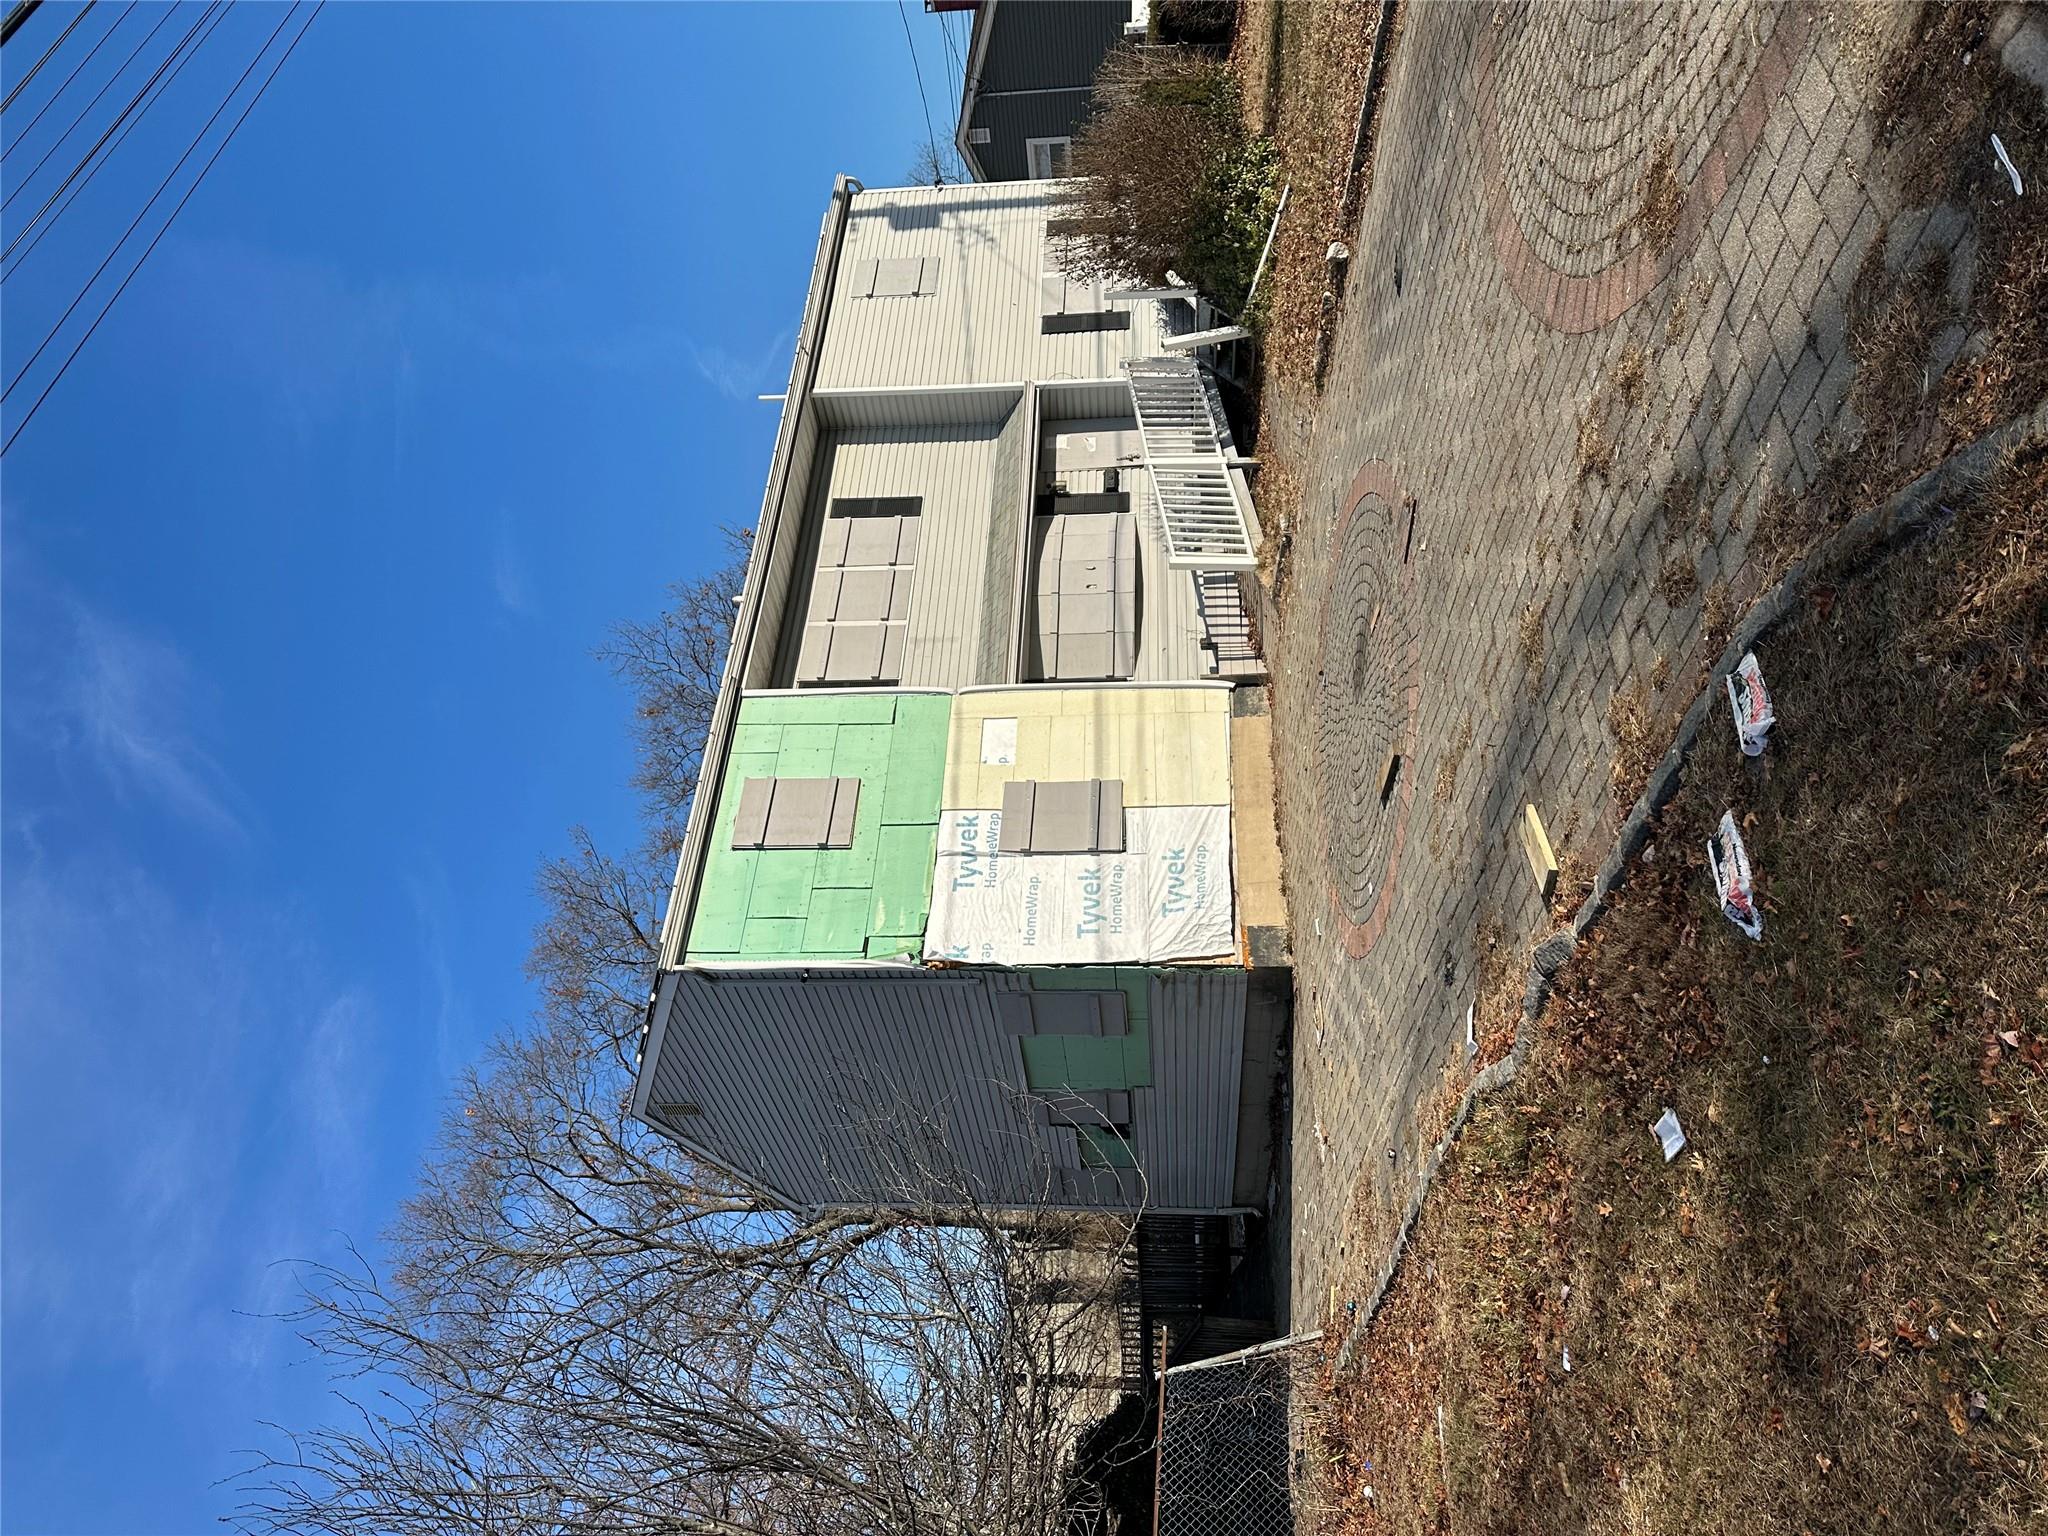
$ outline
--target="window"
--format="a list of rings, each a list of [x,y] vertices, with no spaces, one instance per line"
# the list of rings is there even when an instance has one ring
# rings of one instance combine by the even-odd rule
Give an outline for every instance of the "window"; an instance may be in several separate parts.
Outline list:
[[[921,517],[921,497],[834,498],[824,524],[795,676],[798,686],[870,684],[900,680]]]
[[[1129,311],[1108,309],[1102,282],[1097,279],[1074,278],[1059,272],[1049,272],[1041,276],[1041,329],[1043,334],[1128,330],[1131,324]]]
[[[1039,517],[1035,599],[1036,676],[1048,680],[1082,681],[1130,678],[1137,666],[1138,564],[1136,519],[1126,511],[1074,511]],[[1052,506],[1100,505],[1100,498],[1054,497]]]
[[[968,134],[968,141],[971,146],[983,146],[991,143],[991,130],[985,127],[970,127]]]
[[[732,848],[740,850],[840,849],[851,848],[861,780],[851,777],[823,778],[768,777],[744,779],[735,818]]]
[[[1057,179],[1067,176],[1071,137],[1027,138],[1026,143],[1027,175],[1032,179]]]
[[[894,298],[931,295],[937,292],[941,261],[939,257],[903,257],[856,262],[849,298]]]
[[[1122,852],[1125,847],[1122,780],[1024,781],[1005,783],[998,851],[1003,854],[1063,854]]]

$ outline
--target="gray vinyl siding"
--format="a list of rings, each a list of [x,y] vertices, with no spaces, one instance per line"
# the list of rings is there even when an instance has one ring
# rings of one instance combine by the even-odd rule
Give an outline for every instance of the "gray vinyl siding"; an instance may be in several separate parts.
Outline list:
[[[1149,1180],[1148,1202],[1155,1208],[1216,1209],[1232,1204],[1236,1153],[1240,1077],[1243,1059],[1246,976],[1242,970],[1185,968],[1155,975],[1151,985],[1150,1023],[1153,1085],[1150,1091],[1133,1093],[1133,1141]]]
[[[1052,183],[992,183],[861,192],[853,198],[816,386],[822,390],[1120,378],[1123,359],[1157,354],[1163,336],[1161,306],[1150,300],[1121,304],[1133,317],[1129,330],[1041,333],[1040,274],[1055,267],[1048,255],[1046,229]],[[867,260],[937,255],[944,274],[929,297],[854,298],[858,272]]]
[[[1001,426],[991,422],[946,426],[834,429],[822,433],[814,461],[795,578],[781,629],[780,650],[772,669],[776,687],[795,687],[795,663],[817,552],[818,532],[834,498],[915,496],[923,498],[900,685],[953,690],[976,683],[983,619],[982,598],[994,507],[996,463]]]
[[[978,98],[971,126],[989,129],[989,143],[972,145],[988,183],[1031,180],[1026,141],[1033,139],[1075,137],[1092,112],[1092,95],[1086,87],[1056,93]]]
[[[1131,13],[1128,0],[999,0],[990,17],[994,30],[981,63],[980,86],[983,94],[1091,82],[1105,54],[1120,40]]]
[[[1014,1204],[1030,1200],[1028,1163],[1013,1154],[1018,1137],[1034,1134],[1011,1097],[1021,1078],[1021,1057],[997,1021],[990,990],[978,975],[905,969],[807,969],[718,974],[680,972],[649,1103],[655,1114],[662,1103],[694,1103],[702,1113],[671,1121],[678,1133],[709,1148],[735,1171],[798,1205],[857,1203],[883,1191],[862,1139],[885,1105],[901,1100],[947,1127],[953,1155],[990,1201]]]
[[[1026,973],[818,967],[712,973],[688,969],[663,978],[667,1017],[649,1096],[649,1115],[710,1152],[718,1162],[790,1204],[901,1203],[862,1137],[877,1125],[880,1106],[901,1102],[945,1129],[952,1157],[985,1201],[1022,1206],[1043,1201],[1049,1148],[1020,1094],[1025,1080],[1019,1043],[1000,1026],[995,999],[1030,986]],[[1188,969],[1154,977],[1149,1001],[1153,1087],[1131,1091],[1132,1139],[1150,1207],[1167,1210],[1222,1209],[1232,1205],[1247,981],[1242,971]],[[1119,1208],[1138,1199],[1140,1183],[1128,1173],[1096,1169],[1087,1175],[1090,1190],[1047,1203]],[[664,1112],[687,1103],[697,1114]]]
[[[1024,143],[1027,138],[1071,136],[1090,114],[1090,88],[1106,53],[1120,42],[1130,14],[1129,0],[999,0],[984,22],[993,29],[980,61],[979,92],[969,126],[989,128],[992,142],[974,147],[986,179],[993,181],[1026,177]],[[1080,87],[1054,95],[1015,95],[1010,92],[1042,92],[1061,87]]]

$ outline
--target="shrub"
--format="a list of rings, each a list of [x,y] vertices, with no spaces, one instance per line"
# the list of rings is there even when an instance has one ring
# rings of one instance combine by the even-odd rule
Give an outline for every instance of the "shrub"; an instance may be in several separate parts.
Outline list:
[[[1216,60],[1173,48],[1124,48],[1110,54],[1096,80],[1094,114],[1076,137],[1069,164],[1076,181],[1051,227],[1064,269],[1077,275],[1161,285],[1173,269],[1233,314],[1241,309],[1276,200],[1277,157],[1269,140],[1246,137],[1233,75]]]
[[[1236,0],[1155,0],[1149,11],[1149,32],[1152,40],[1159,43],[1200,45],[1228,50],[1233,38],[1237,9]]]

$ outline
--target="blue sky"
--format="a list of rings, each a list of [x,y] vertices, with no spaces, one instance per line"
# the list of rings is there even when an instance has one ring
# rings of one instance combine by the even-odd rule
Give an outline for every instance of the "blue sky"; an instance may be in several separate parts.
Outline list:
[[[531,1004],[520,966],[536,911],[530,875],[577,821],[622,845],[633,827],[625,701],[591,652],[614,620],[654,612],[665,584],[716,556],[715,524],[756,515],[779,389],[833,172],[900,183],[926,130],[896,6],[383,6],[331,3],[160,247],[0,465],[0,1193],[0,1526],[10,1533],[203,1531],[228,1505],[219,1480],[265,1418],[302,1422],[319,1411],[323,1383],[285,1328],[256,1316],[285,1297],[283,1260],[373,1238],[416,1171],[452,1073]],[[0,357],[10,378],[283,11],[237,6],[169,94],[0,292]],[[957,100],[942,26],[913,0],[907,12],[942,140]],[[68,8],[51,3],[6,48],[9,80],[54,37]],[[5,116],[10,142],[56,77],[56,63]],[[4,170],[12,179],[67,114],[59,104]],[[104,3],[72,39],[90,39],[117,6]],[[8,239],[38,195],[7,211]]]

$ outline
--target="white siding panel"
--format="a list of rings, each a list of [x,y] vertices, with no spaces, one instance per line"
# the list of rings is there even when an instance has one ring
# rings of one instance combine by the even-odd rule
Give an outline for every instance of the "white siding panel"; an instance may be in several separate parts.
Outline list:
[[[977,682],[1000,422],[949,426],[848,428],[824,432],[815,460],[795,581],[783,624],[772,686],[794,686],[795,637],[808,597],[816,557],[817,533],[836,497],[917,496],[923,498],[901,685],[953,690]]]
[[[816,412],[807,405],[800,416],[794,436],[784,493],[785,513],[781,519],[780,536],[762,556],[769,562],[764,578],[757,641],[748,654],[742,687],[756,689],[771,686],[778,649],[774,639],[782,630],[792,584],[805,543],[803,521],[795,514],[807,495],[819,436]]]
[[[1053,196],[1045,183],[1009,183],[865,191],[853,198],[817,383],[820,389],[1116,378],[1124,358],[1157,354],[1163,330],[1159,305],[1147,299],[1124,304],[1133,317],[1129,330],[1043,335],[1040,328],[1040,276],[1054,267],[1045,231]],[[939,256],[944,274],[935,295],[885,299],[852,297],[856,277],[866,261],[912,257]]]
[[[1132,495],[1132,506],[1138,517],[1141,603],[1138,664],[1134,679],[1149,682],[1201,679],[1212,675],[1201,642],[1204,635],[1192,572],[1170,568],[1162,527],[1152,500],[1150,478],[1142,469],[1124,474],[1123,483]]]
[[[813,392],[812,403],[822,427],[901,427],[974,423],[1001,423],[1009,417],[1022,393],[1022,384],[1002,383],[958,388],[949,386],[924,389],[857,389]]]

